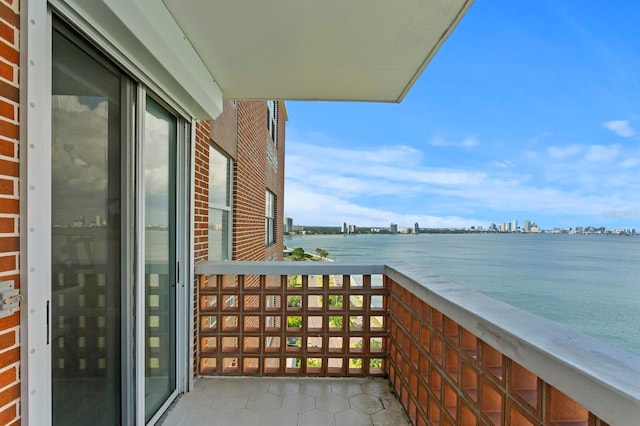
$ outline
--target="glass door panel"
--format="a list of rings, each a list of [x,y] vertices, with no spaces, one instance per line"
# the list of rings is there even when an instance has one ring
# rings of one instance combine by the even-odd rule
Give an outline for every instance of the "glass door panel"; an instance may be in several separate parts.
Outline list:
[[[51,305],[52,335],[52,418],[55,425],[87,424],[96,425],[116,425],[121,423],[121,223],[120,215],[121,139],[120,119],[121,115],[121,75],[86,53],[59,31],[53,30],[52,111],[52,261]]]
[[[176,389],[176,202],[176,180],[175,175],[177,132],[177,118],[148,96],[146,102],[144,139],[143,146],[144,211],[145,311],[145,420],[149,421],[152,417]]]

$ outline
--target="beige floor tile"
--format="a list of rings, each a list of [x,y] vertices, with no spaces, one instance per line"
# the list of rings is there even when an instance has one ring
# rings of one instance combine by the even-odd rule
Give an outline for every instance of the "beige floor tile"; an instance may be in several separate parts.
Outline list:
[[[335,415],[336,426],[366,426],[373,425],[370,415],[350,409],[339,413]]]
[[[342,396],[330,393],[316,396],[316,408],[324,410],[329,412],[336,413],[349,409],[350,407],[348,399]]]
[[[200,378],[195,381],[193,390],[180,398],[160,423],[164,426],[313,426],[343,425],[347,426],[372,425],[400,426],[409,424],[401,406],[391,391],[390,383],[384,379],[314,378],[226,378]]]

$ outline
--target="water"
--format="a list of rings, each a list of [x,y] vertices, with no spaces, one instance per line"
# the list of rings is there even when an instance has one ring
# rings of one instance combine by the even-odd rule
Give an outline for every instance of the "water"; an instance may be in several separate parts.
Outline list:
[[[314,235],[285,237],[285,245],[290,248],[301,247],[313,254],[318,247],[327,250],[331,259],[348,262],[377,262],[403,261],[426,269],[485,294],[631,351],[640,354],[640,237],[630,237],[547,234],[458,234],[372,235]]]

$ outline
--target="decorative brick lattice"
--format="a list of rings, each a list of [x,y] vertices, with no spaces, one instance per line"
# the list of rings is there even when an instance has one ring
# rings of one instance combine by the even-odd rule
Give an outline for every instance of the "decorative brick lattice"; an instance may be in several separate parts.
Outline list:
[[[389,312],[389,377],[401,403],[414,425],[438,424],[447,425],[574,425],[594,426],[606,424],[580,405],[460,326],[454,321],[387,277],[386,286],[390,289]]]
[[[200,343],[199,374],[204,375],[256,375],[361,376],[386,376],[387,292],[380,276],[307,275],[273,276],[213,275],[200,277],[199,294],[199,339]]]

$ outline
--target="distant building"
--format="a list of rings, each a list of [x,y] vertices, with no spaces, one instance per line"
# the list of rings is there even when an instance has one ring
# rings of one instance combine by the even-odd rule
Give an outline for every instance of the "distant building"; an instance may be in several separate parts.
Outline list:
[[[393,234],[396,234],[398,231],[398,225],[393,223],[391,223],[389,227],[389,232]]]
[[[356,225],[354,224],[350,224],[349,226],[348,224],[348,229],[347,233],[351,234],[356,232]]]
[[[524,225],[524,232],[530,232],[531,228],[531,221],[527,220],[525,220]]]
[[[343,222],[341,228],[341,233],[347,233],[348,229],[347,227],[347,223],[345,222]]]
[[[419,234],[420,232],[420,230],[418,222],[417,221],[414,225],[414,232],[415,234]]]
[[[284,227],[284,232],[287,233],[291,232],[293,229],[293,219],[289,217],[287,217],[285,218]]]
[[[398,229],[398,232],[402,234],[409,234],[411,231],[411,229],[407,227],[402,227]]]
[[[518,228],[517,220],[513,220],[511,223],[510,231],[513,232],[517,232]]]

